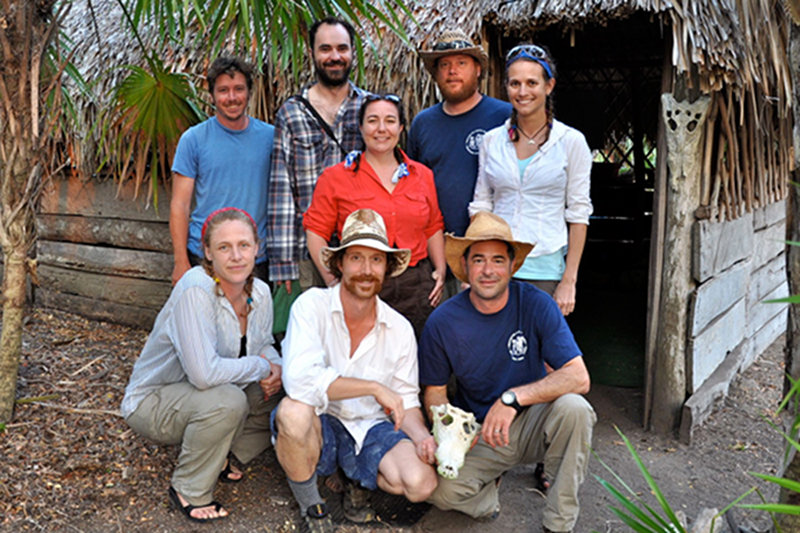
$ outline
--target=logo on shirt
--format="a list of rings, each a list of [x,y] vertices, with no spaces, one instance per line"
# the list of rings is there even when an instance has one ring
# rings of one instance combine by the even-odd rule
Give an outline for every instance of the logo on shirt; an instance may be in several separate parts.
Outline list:
[[[467,137],[465,143],[465,148],[467,152],[473,155],[478,155],[480,147],[483,137],[486,132],[484,129],[474,129]]]
[[[509,338],[507,344],[508,350],[512,361],[518,362],[523,360],[528,349],[528,341],[521,330],[516,330]]]

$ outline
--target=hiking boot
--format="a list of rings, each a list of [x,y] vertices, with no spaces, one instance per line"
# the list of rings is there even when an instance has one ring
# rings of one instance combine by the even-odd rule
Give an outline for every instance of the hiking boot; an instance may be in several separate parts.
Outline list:
[[[369,503],[370,491],[357,486],[355,483],[348,483],[346,489],[343,500],[343,510],[345,518],[350,521],[356,523],[367,523],[375,520],[376,514]]]

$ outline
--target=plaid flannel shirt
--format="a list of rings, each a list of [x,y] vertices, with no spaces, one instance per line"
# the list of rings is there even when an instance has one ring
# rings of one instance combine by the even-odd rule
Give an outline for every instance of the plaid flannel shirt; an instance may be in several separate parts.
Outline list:
[[[278,111],[276,117],[268,201],[267,248],[270,280],[275,282],[299,279],[299,260],[307,258],[306,241],[301,218],[310,204],[316,180],[325,168],[339,163],[344,157],[335,142],[328,136],[308,109],[295,98],[289,98]],[[358,121],[358,112],[363,99],[368,93],[350,82],[349,94],[339,109],[331,129],[346,152],[360,148],[361,140]],[[300,94],[308,100],[308,85]]]

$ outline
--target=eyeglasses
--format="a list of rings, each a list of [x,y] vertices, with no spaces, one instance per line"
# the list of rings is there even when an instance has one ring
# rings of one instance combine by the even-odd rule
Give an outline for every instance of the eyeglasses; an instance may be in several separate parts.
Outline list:
[[[521,55],[526,54],[537,59],[547,59],[548,57],[547,52],[540,46],[533,44],[521,44],[513,48],[507,53],[506,58],[507,62]]]
[[[395,104],[401,104],[402,102],[401,98],[398,95],[389,93],[385,94],[372,94],[367,95],[365,99],[366,102],[383,101],[387,101],[391,102]]]
[[[516,46],[509,51],[506,56],[506,70],[514,62],[521,58],[529,59],[540,64],[547,74],[548,78],[554,78],[551,66],[549,64],[547,52],[539,46],[532,44],[525,44]]]
[[[463,40],[453,40],[455,41],[442,42],[438,42],[433,46],[432,51],[458,50],[459,49],[474,48],[475,46],[472,42]]]

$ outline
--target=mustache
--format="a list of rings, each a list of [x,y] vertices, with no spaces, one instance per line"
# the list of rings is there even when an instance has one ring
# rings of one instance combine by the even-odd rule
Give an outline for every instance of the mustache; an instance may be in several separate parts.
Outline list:
[[[351,281],[358,282],[381,282],[381,280],[377,277],[373,275],[364,274],[362,275],[354,276]]]
[[[327,62],[323,63],[323,66],[327,67],[334,66],[342,66],[342,67],[346,66],[346,62],[342,60],[334,60]]]

